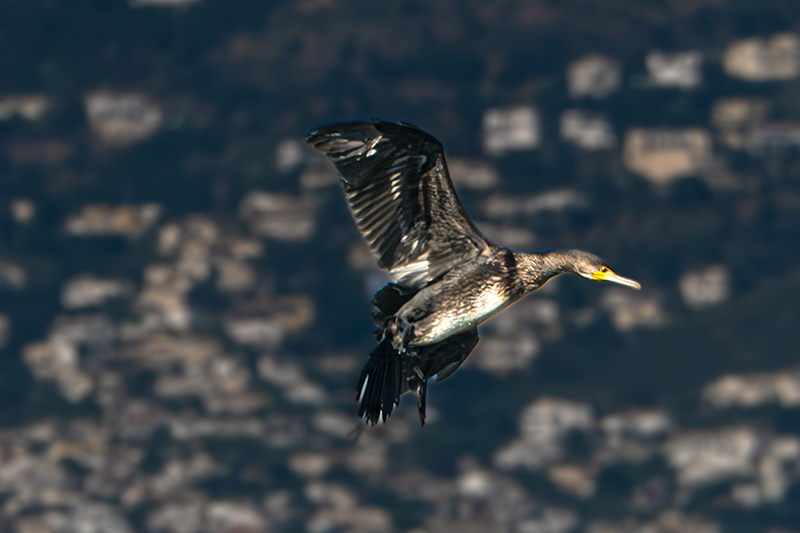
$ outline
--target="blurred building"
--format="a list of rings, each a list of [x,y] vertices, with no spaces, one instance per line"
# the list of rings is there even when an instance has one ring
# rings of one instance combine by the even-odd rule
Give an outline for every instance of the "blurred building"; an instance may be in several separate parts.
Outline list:
[[[36,205],[30,200],[26,198],[15,198],[9,204],[9,210],[14,220],[19,224],[25,225],[31,222],[36,215]]]
[[[619,87],[621,82],[621,67],[618,61],[600,54],[589,54],[571,63],[568,67],[567,80],[569,95],[573,98],[591,97],[596,98],[604,98]]]
[[[712,265],[702,269],[689,271],[683,274],[679,281],[679,289],[685,304],[692,309],[699,310],[722,304],[730,298],[730,275],[728,269],[723,265]]]
[[[6,96],[0,100],[0,120],[7,120],[15,116],[21,117],[27,120],[37,120],[43,116],[50,108],[52,104],[50,100],[45,96],[40,94],[32,94],[28,95],[22,95]]]
[[[484,114],[482,123],[483,147],[486,153],[492,155],[501,155],[509,151],[528,150],[538,147],[540,140],[539,112],[533,107],[525,105],[506,108],[495,108],[487,110]]]
[[[728,75],[750,81],[787,80],[800,76],[800,37],[794,33],[777,34],[768,39],[754,38],[746,39],[735,42],[729,46],[724,55],[722,61],[723,67]]]
[[[667,54],[660,52],[649,52],[645,61],[649,76],[648,81],[650,85],[661,87],[676,87],[686,89],[698,87],[702,81],[701,67],[702,63],[702,54],[696,51]]]
[[[4,260],[0,260],[0,290],[6,289],[21,290],[26,286],[28,275],[22,266],[14,262]]]
[[[141,235],[153,226],[161,216],[162,206],[158,204],[149,204],[112,206],[101,204],[91,204],[84,206],[78,214],[73,216],[66,221],[65,226],[67,233],[76,236],[90,237],[95,236],[137,236]]]
[[[787,370],[771,373],[727,374],[710,383],[704,387],[702,395],[704,400],[716,408],[725,408],[732,407],[753,408],[772,404],[776,404],[789,408],[800,406],[800,371],[792,368]]]
[[[162,112],[160,106],[144,94],[131,92],[113,92],[102,90],[88,93],[85,98],[85,104],[86,112],[90,126],[97,139],[104,144],[116,146],[125,146],[149,137],[162,125]]]
[[[621,290],[617,288],[609,288],[604,290],[601,300],[601,307],[608,314],[613,325],[619,332],[626,332],[638,327],[651,328],[660,328],[669,323],[669,316],[663,307],[658,297],[651,293],[645,293]]]
[[[476,190],[485,190],[495,188],[499,182],[499,176],[495,168],[487,162],[481,160],[458,157],[448,158],[448,169],[452,180],[456,188],[464,188]]]
[[[561,212],[567,210],[584,209],[590,204],[589,199],[583,194],[573,189],[553,189],[539,194],[528,196],[509,196],[498,194],[491,195],[482,203],[482,212],[488,219],[495,219],[510,218],[521,215],[532,215],[546,211]]]
[[[712,108],[711,119],[712,125],[718,129],[720,139],[727,147],[735,149],[741,149],[745,147],[746,138],[751,128],[763,121],[766,116],[768,109],[767,101],[760,99],[739,97],[721,99],[715,102]]]
[[[657,184],[665,184],[678,178],[699,173],[711,164],[713,157],[711,136],[707,130],[699,128],[690,128],[686,129],[633,129],[627,132],[624,142],[623,153],[623,161],[628,169]]]
[[[252,191],[242,199],[239,212],[240,216],[250,227],[252,233],[259,236],[285,241],[303,241],[310,238],[315,228],[315,207],[311,199],[303,196],[295,196],[284,194],[270,193],[263,191]]]
[[[563,139],[585,150],[601,150],[615,147],[616,139],[609,121],[600,115],[588,113],[572,109],[562,113],[560,120],[560,132]]]
[[[747,133],[744,144],[746,149],[754,155],[758,155],[767,152],[800,147],[800,123],[792,121],[761,123],[753,126]]]
[[[110,299],[132,294],[134,290],[133,284],[128,281],[119,279],[104,279],[89,275],[82,275],[71,279],[62,287],[61,300],[62,306],[67,309],[73,309],[97,306]]]

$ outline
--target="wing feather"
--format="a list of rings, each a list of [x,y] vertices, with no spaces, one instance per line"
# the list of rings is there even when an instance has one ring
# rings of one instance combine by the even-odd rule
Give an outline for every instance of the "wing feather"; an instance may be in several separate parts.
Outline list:
[[[433,136],[411,125],[373,120],[335,124],[312,131],[307,137],[307,142],[328,156],[339,171],[349,207],[361,232],[376,258],[379,267],[388,270],[402,287],[419,288],[461,263],[473,260],[490,247],[488,242],[469,219],[457,197],[447,170],[442,146]]]

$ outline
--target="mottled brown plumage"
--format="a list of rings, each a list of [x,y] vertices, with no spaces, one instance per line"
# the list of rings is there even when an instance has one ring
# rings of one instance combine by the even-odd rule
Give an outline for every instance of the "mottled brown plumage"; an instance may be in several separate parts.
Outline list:
[[[395,280],[374,295],[372,317],[377,327],[378,345],[370,355],[359,380],[360,415],[373,425],[388,418],[404,392],[410,391],[416,396],[422,425],[425,419],[426,386],[429,378],[445,379],[460,366],[478,342],[477,325],[558,275],[569,271],[594,280],[612,281],[638,289],[639,283],[617,275],[595,255],[576,250],[558,250],[541,253],[516,253],[485,238],[472,223],[459,202],[448,173],[441,144],[433,136],[411,125],[372,120],[334,124],[310,132],[306,141],[331,159],[339,171],[349,208],[381,268],[388,270]]]

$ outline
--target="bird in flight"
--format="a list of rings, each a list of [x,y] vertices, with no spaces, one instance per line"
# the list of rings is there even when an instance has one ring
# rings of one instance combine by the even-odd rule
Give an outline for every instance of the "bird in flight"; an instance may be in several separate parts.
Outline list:
[[[640,290],[640,283],[617,274],[596,255],[577,250],[554,250],[541,253],[518,253],[485,238],[461,206],[448,173],[442,145],[435,137],[410,124],[372,120],[338,123],[319,128],[307,134],[307,142],[330,158],[339,172],[348,206],[379,267],[388,271],[394,281],[375,293],[371,317],[377,327],[375,334],[378,343],[369,356],[358,381],[359,416],[373,425],[388,419],[403,393],[410,392],[416,397],[421,425],[425,422],[427,381],[436,375],[437,382],[449,377],[464,361],[479,341],[477,326],[559,274],[571,272],[592,280],[613,282]]]

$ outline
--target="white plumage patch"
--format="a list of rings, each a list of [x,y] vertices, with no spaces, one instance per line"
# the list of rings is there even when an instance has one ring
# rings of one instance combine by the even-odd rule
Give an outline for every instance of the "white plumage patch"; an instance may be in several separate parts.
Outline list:
[[[393,200],[397,200],[400,195],[400,190],[402,183],[402,176],[400,172],[397,172],[390,177],[391,187],[391,192]]]
[[[473,320],[478,324],[486,320],[510,304],[507,293],[503,289],[503,285],[497,278],[488,279],[486,287],[480,294],[475,302],[473,310],[474,316]]]
[[[369,380],[370,376],[368,374],[360,391],[357,401],[359,402],[363,399],[365,391],[367,387]]]
[[[480,312],[481,321],[491,316],[499,310],[503,308],[508,302],[507,296],[499,284],[492,284],[492,288],[481,293],[479,304],[478,308]]]
[[[376,154],[378,152],[375,148],[376,145],[383,140],[383,136],[378,136],[369,144],[367,154],[366,152],[366,157],[370,157]]]
[[[398,278],[401,278],[409,275],[422,273],[427,271],[429,267],[429,262],[423,258],[421,260],[401,266],[392,270],[391,273]]]

